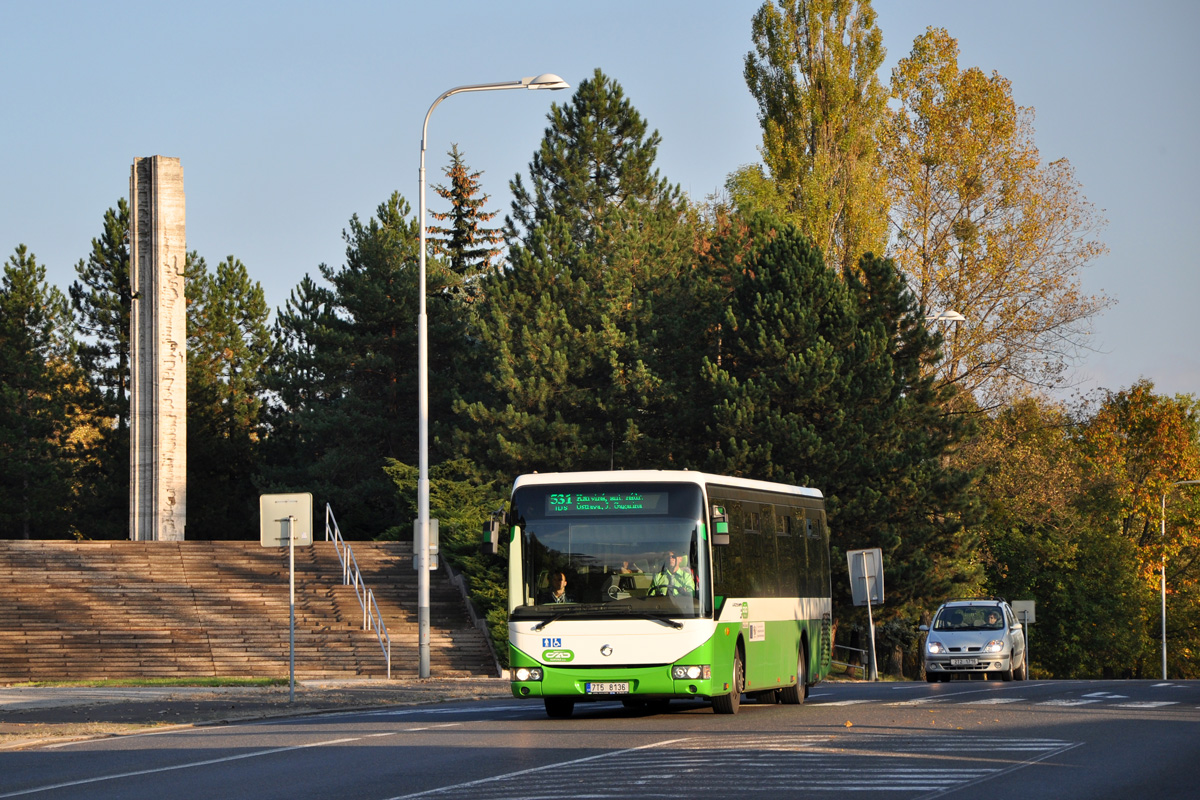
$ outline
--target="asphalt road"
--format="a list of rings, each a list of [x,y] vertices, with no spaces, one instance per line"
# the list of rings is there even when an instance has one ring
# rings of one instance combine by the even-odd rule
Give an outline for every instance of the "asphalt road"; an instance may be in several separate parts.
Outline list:
[[[188,728],[0,752],[0,798],[356,798],[390,800],[413,797],[526,798],[863,798],[1195,798],[1199,793],[1194,775],[1200,756],[1200,682],[969,682],[949,683],[833,683],[816,687],[804,707],[746,704],[737,716],[717,716],[706,705],[677,703],[666,713],[635,713],[609,702],[578,706],[571,720],[548,720],[539,703],[506,698],[416,706],[391,706],[207,727]]]

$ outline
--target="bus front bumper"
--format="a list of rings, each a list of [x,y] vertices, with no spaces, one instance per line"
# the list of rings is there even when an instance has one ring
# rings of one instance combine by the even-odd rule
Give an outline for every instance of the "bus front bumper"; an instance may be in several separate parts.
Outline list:
[[[640,667],[571,667],[539,665],[526,667],[530,671],[541,670],[541,680],[517,680],[521,667],[513,665],[512,693],[516,697],[569,697],[577,701],[604,700],[684,698],[692,697],[710,699],[714,690],[712,678],[676,678],[671,675],[676,665]]]

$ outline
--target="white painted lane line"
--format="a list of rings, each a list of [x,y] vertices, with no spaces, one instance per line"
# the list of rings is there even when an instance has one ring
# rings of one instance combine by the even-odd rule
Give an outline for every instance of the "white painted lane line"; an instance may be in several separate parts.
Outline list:
[[[1063,706],[1068,707],[1075,706],[1079,706],[1101,702],[1099,699],[1056,699],[1037,703],[1037,705],[1058,706]]]
[[[607,752],[568,761],[549,764],[467,782],[394,797],[389,800],[400,800],[465,789],[504,780],[515,777],[555,769],[559,769],[602,759],[687,741],[689,737],[666,740],[642,746]]]
[[[994,705],[1011,703],[1023,701],[1026,698],[1015,697],[1013,698],[993,698],[968,701],[963,702],[962,705]]]
[[[301,745],[276,748],[211,759],[189,762],[168,766],[94,777],[29,788],[0,795],[0,799],[27,795],[61,789],[100,783],[128,778],[220,764],[272,755],[281,753],[348,743],[381,736],[429,730],[436,728],[455,727],[460,723],[442,723],[377,734],[320,741]]]
[[[1123,708],[1131,708],[1150,709],[1179,704],[1177,701],[1135,701],[1128,703],[1119,703],[1116,707]]]
[[[819,703],[822,706],[845,706],[870,703],[877,701],[866,699],[856,699],[854,700],[849,700]]]

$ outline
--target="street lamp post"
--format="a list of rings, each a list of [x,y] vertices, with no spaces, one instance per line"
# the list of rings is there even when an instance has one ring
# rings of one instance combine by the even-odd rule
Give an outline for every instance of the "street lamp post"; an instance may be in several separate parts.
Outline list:
[[[426,232],[425,161],[427,130],[430,117],[434,109],[449,96],[460,93],[512,89],[545,89],[556,90],[570,88],[568,84],[555,74],[546,73],[533,77],[526,77],[516,81],[462,86],[450,89],[436,99],[425,116],[422,129],[419,176],[419,302],[418,325],[418,413],[419,435],[418,516],[414,554],[418,576],[419,677],[427,678],[430,674],[429,544],[429,490],[428,435],[429,413],[428,380],[428,341],[426,307]]]
[[[1165,505],[1166,491],[1161,495],[1161,526],[1160,533],[1163,549],[1161,567],[1161,641],[1162,663],[1162,680],[1167,681],[1167,647],[1166,624],[1166,585],[1165,570],[1166,566],[1165,543]],[[1200,484],[1200,480],[1184,480],[1174,482],[1169,486],[1172,488],[1178,486]]]

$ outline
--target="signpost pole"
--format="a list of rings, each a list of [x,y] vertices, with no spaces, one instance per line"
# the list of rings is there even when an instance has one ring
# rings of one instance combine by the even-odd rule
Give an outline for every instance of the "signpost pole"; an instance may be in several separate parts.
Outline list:
[[[295,699],[295,596],[294,563],[295,542],[292,533],[297,518],[290,516],[281,520],[285,528],[284,533],[289,545],[289,580],[290,592],[289,615],[289,702],[294,703]]]
[[[873,616],[871,600],[872,589],[871,582],[872,572],[868,571],[867,566],[867,551],[863,550],[861,554],[863,562],[863,578],[866,584],[866,593],[870,638],[870,661],[871,667],[869,676],[869,680],[873,681],[877,681],[877,666],[875,642],[875,632],[873,624]]]

